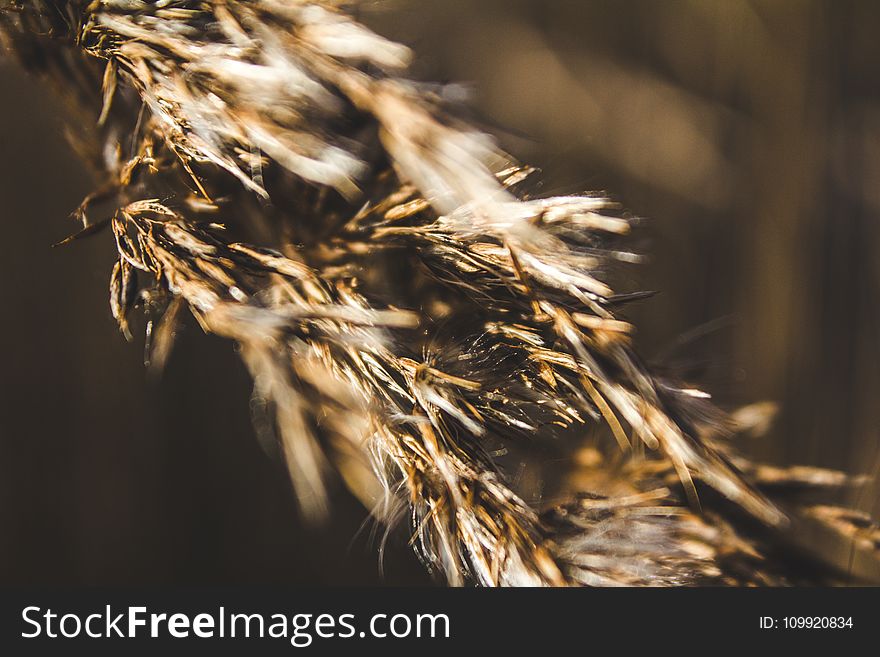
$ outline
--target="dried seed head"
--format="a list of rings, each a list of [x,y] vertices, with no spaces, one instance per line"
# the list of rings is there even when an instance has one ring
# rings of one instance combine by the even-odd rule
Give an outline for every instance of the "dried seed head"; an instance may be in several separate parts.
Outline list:
[[[204,329],[235,341],[254,380],[254,406],[275,413],[259,429],[279,442],[304,511],[317,518],[327,513],[326,481],[333,471],[386,524],[409,517],[417,549],[427,566],[455,585],[471,580],[484,585],[780,584],[799,580],[763,556],[788,518],[762,490],[805,481],[824,489],[844,482],[828,472],[774,471],[748,462],[711,437],[728,423],[693,386],[662,380],[644,366],[631,345],[632,326],[614,314],[622,302],[640,295],[615,295],[607,270],[639,259],[617,246],[632,224],[599,196],[532,198],[527,193],[534,170],[514,163],[490,138],[447,114],[432,94],[406,78],[411,51],[366,29],[333,0],[101,0],[54,3],[20,0],[0,4],[0,33],[15,52],[68,92],[67,98],[97,127],[82,138],[82,151],[108,181],[76,212],[91,235],[85,212],[99,200],[114,199],[119,210],[108,217],[119,257],[111,276],[111,310],[126,337],[131,308],[139,298],[150,313],[151,365],[165,363],[182,308],[188,308]],[[791,516],[812,518],[844,536],[862,521],[837,508],[803,506],[796,495],[786,503]],[[745,513],[765,527],[746,535],[736,522]],[[547,461],[571,463],[569,477],[544,470]],[[877,542],[860,541],[867,563],[876,563]],[[603,446],[614,438],[627,456],[611,457]],[[577,458],[588,435],[602,442],[589,446],[590,459]]]

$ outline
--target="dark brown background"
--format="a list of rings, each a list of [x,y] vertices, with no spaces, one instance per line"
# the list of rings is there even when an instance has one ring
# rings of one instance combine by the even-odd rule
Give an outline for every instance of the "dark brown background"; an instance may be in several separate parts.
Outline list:
[[[880,287],[880,4],[873,2],[522,0],[368,2],[363,17],[380,30],[415,46],[422,57],[416,74],[424,78],[463,82],[473,89],[475,111],[516,155],[544,168],[544,194],[603,189],[646,222],[635,243],[653,259],[620,282],[624,287],[657,289],[663,294],[631,310],[643,354],[704,384],[725,407],[763,399],[777,400],[783,409],[771,435],[745,448],[776,463],[803,462],[865,472],[876,472],[880,439],[880,318],[877,304]],[[389,549],[381,576],[370,524],[357,504],[341,493],[330,526],[311,529],[300,523],[285,475],[260,449],[249,426],[249,380],[230,345],[187,327],[160,382],[150,379],[141,364],[141,342],[125,343],[108,314],[106,285],[114,250],[107,234],[55,251],[49,246],[74,228],[65,218],[93,184],[64,143],[62,119],[50,96],[3,58],[0,62],[0,207],[3,211],[0,268],[0,584],[233,584],[237,583],[398,584],[428,582],[401,537]],[[854,501],[877,512],[875,487]]]

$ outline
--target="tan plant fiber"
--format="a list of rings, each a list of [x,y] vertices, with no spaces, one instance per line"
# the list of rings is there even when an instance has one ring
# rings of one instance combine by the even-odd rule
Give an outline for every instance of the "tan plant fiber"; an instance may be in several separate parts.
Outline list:
[[[617,294],[610,286],[610,273],[639,259],[622,245],[633,223],[604,198],[588,195],[532,197],[534,171],[502,152],[491,138],[458,119],[436,88],[407,78],[411,50],[377,35],[352,18],[353,3],[324,0],[22,0],[0,3],[0,30],[9,49],[62,93],[83,126],[77,148],[107,182],[76,210],[86,236],[109,225],[119,257],[110,279],[111,309],[126,336],[136,307],[147,312],[151,366],[162,367],[184,310],[206,330],[234,341],[254,380],[255,398],[271,415],[257,426],[281,445],[302,510],[316,518],[328,516],[327,482],[340,479],[387,527],[407,518],[416,549],[427,567],[454,585],[597,585],[778,584],[842,581],[835,564],[814,554],[815,567],[804,573],[777,554],[802,554],[806,546],[785,538],[802,526],[859,547],[849,573],[862,581],[877,577],[878,529],[866,517],[816,501],[856,482],[840,473],[805,468],[776,469],[751,463],[736,454],[726,438],[737,426],[689,384],[658,378],[642,364],[631,344],[632,325],[618,317],[619,307],[640,294]],[[94,220],[95,208],[109,201],[115,210]],[[567,464],[560,474],[543,466],[553,459]],[[541,485],[524,485],[523,470]]]

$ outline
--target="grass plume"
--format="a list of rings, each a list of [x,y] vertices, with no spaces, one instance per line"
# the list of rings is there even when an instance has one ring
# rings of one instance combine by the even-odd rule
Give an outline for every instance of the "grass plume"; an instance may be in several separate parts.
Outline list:
[[[7,0],[1,6],[0,28],[10,49],[59,88],[88,129],[78,147],[106,182],[76,210],[85,237],[108,225],[119,257],[110,277],[110,306],[123,334],[130,337],[130,313],[141,307],[150,317],[150,362],[157,368],[168,358],[176,324],[186,308],[205,330],[234,341],[254,380],[255,396],[273,417],[260,425],[282,448],[301,507],[315,519],[328,515],[327,480],[338,478],[388,527],[406,517],[421,560],[453,585],[594,585],[773,584],[836,580],[833,562],[800,571],[781,554],[804,554],[805,546],[786,540],[787,528],[808,523],[846,541],[858,536],[857,578],[877,578],[876,526],[839,507],[808,502],[806,492],[829,496],[852,481],[823,470],[766,468],[743,459],[721,437],[736,425],[689,384],[659,378],[644,365],[631,344],[632,326],[618,316],[623,305],[640,294],[614,292],[609,272],[638,260],[624,245],[632,223],[606,199],[591,195],[533,198],[535,172],[500,150],[491,138],[462,121],[434,87],[408,79],[411,50],[369,31],[348,13],[355,3],[314,0],[68,0]],[[516,484],[511,471],[520,466],[541,475],[548,453],[571,464],[565,476],[542,482],[543,496]],[[101,201],[115,207],[105,218],[91,219]]]

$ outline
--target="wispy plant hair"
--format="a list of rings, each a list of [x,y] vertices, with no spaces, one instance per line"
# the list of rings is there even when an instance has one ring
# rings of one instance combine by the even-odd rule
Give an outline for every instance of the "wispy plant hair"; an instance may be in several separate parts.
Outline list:
[[[329,513],[328,480],[340,479],[386,526],[406,518],[416,549],[427,567],[455,585],[583,585],[778,584],[833,577],[833,563],[806,574],[772,556],[790,524],[808,522],[845,541],[858,537],[857,577],[876,576],[877,529],[871,522],[837,506],[808,503],[804,491],[831,496],[853,481],[823,470],[776,470],[775,477],[738,455],[725,439],[736,425],[692,385],[657,377],[637,356],[621,307],[643,294],[613,290],[612,272],[639,260],[624,243],[633,221],[602,196],[533,197],[535,171],[502,152],[493,139],[459,118],[436,87],[409,79],[410,49],[376,34],[351,17],[357,3],[326,0],[19,0],[1,4],[0,28],[11,51],[58,86],[93,129],[81,136],[80,150],[107,181],[76,210],[85,237],[109,225],[119,257],[110,277],[111,309],[124,335],[131,336],[132,312],[141,307],[148,316],[150,366],[162,367],[185,310],[206,330],[234,341],[254,381],[256,427],[279,445],[303,511],[316,519]],[[567,462],[564,472],[548,473],[549,454]],[[113,209],[99,217],[96,208],[109,202]]]

